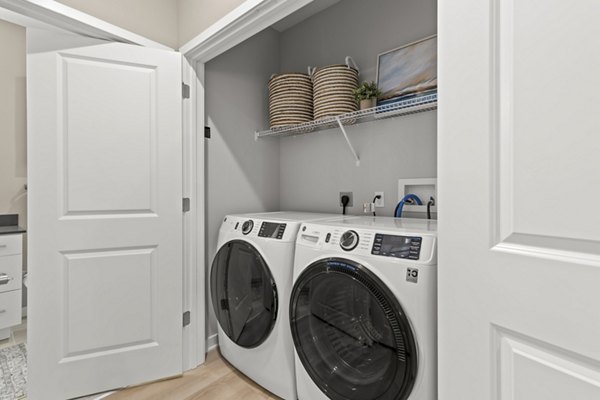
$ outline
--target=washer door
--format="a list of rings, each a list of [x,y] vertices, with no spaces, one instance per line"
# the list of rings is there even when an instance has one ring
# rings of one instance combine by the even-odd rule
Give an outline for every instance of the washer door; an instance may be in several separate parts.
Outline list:
[[[343,259],[324,259],[311,264],[299,277],[295,283],[290,304],[290,316],[291,328],[296,351],[305,369],[319,388],[330,398],[336,400],[383,400],[387,399],[402,400],[407,399],[413,387],[417,371],[417,348],[409,322],[397,300],[389,290],[374,274],[355,262]]]
[[[272,330],[276,319],[277,311],[277,288],[271,273],[265,261],[255,247],[245,241],[235,240],[227,243],[220,248],[213,262],[211,272],[211,290],[213,307],[220,326],[227,336],[239,346],[247,348],[257,347],[264,342]]]

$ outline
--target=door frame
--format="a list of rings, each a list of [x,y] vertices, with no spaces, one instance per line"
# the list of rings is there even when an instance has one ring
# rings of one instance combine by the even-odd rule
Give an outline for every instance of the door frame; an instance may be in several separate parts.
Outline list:
[[[204,363],[207,350],[216,345],[216,337],[206,338],[207,312],[207,273],[210,262],[206,257],[205,162],[204,122],[205,118],[205,95],[204,82],[205,64],[211,60],[315,0],[247,0],[207,29],[178,49],[183,57],[182,81],[190,88],[190,98],[184,100],[182,112],[184,179],[183,194],[191,199],[190,211],[184,214],[184,309],[191,312],[191,324],[183,328],[183,369],[188,370]],[[176,50],[57,2],[42,0],[0,0],[0,18],[25,27],[49,29],[106,40],[166,50]]]
[[[197,285],[195,301],[197,305],[198,328],[206,334],[207,317],[208,274],[212,260],[208,259],[205,222],[206,218],[205,197],[206,193],[205,151],[205,141],[196,139],[204,137],[205,115],[205,66],[208,62],[315,0],[246,0],[239,6],[185,44],[180,47],[179,51],[184,57],[184,67],[187,71],[183,82],[190,85],[190,101],[183,102],[184,114],[190,120],[184,122],[190,131],[195,133],[192,137],[192,146],[196,149],[190,164],[195,172],[196,226],[203,229],[196,231],[196,241],[199,245],[196,254],[197,266],[195,281]],[[205,338],[204,350],[209,351],[217,346],[217,334]],[[249,132],[254,128],[249,126]]]

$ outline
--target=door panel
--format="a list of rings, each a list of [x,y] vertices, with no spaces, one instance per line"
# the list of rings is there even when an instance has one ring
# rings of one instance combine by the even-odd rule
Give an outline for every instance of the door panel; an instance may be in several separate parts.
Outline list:
[[[62,162],[64,182],[64,209],[66,215],[91,214],[109,214],[154,213],[157,200],[157,151],[156,68],[152,66],[138,65],[89,58],[61,56],[62,86],[60,95],[64,104],[61,117],[64,124],[62,143],[65,149]]]
[[[112,43],[28,54],[29,270],[29,377],[28,394],[30,399],[65,399],[177,375],[182,372],[182,232],[181,59],[179,53]]]
[[[495,343],[498,347],[499,384],[503,398],[512,399],[569,399],[584,400],[600,398],[600,373],[597,365],[574,354],[562,351],[540,341],[498,328],[495,333]]]
[[[596,228],[600,223],[600,215],[580,206],[596,196],[600,181],[600,176],[597,172],[597,155],[600,151],[600,142],[594,139],[598,129],[597,121],[590,117],[600,100],[600,94],[591,89],[600,86],[600,77],[596,72],[600,67],[600,58],[595,53],[589,39],[599,32],[594,23],[600,10],[600,3],[592,1],[581,1],[571,5],[557,3],[550,6],[544,1],[497,1],[496,30],[496,44],[498,70],[493,78],[497,80],[497,106],[499,146],[494,149],[500,162],[496,168],[499,179],[501,239],[514,234],[520,234],[563,239],[564,245],[569,246],[567,239],[600,241],[600,231]],[[546,247],[553,248],[550,242]]]
[[[588,399],[598,397],[600,366],[600,321],[596,316],[600,301],[600,215],[589,200],[600,197],[600,179],[597,156],[600,146],[596,110],[600,108],[600,97],[593,88],[600,84],[596,71],[600,65],[600,53],[593,50],[600,28],[595,17],[600,11],[600,3],[588,0],[566,5],[558,0],[490,1],[460,0],[451,4],[440,3],[439,16],[440,87],[439,126],[440,237],[439,250],[439,399],[502,399],[521,400]]]

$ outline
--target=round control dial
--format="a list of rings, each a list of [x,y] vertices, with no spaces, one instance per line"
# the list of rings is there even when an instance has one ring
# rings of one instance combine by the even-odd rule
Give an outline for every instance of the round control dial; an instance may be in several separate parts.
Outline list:
[[[356,231],[350,230],[343,233],[340,240],[340,246],[343,250],[348,251],[350,251],[357,247],[357,246],[359,242],[359,236]]]
[[[242,233],[245,235],[247,235],[252,231],[254,224],[252,220],[248,220],[244,222],[242,226]]]

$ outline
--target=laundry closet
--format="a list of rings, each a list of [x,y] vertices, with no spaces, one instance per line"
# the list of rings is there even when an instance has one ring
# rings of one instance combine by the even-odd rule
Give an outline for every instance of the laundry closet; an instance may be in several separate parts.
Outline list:
[[[351,56],[359,68],[359,82],[376,80],[378,55],[435,34],[437,27],[437,1],[355,0],[321,0],[308,5],[206,63],[204,73],[205,105],[205,124],[210,130],[210,138],[205,141],[206,197],[206,256],[207,274],[216,250],[219,228],[225,215],[235,213],[284,210],[343,213],[338,199],[340,192],[353,192],[353,203],[347,207],[347,214],[363,215],[363,203],[371,202],[375,192],[385,192],[384,208],[376,208],[377,216],[393,216],[399,193],[399,179],[437,178],[437,114],[435,110],[352,124],[345,126],[349,141],[360,159],[359,166],[339,127],[283,137],[259,137],[255,134],[269,129],[268,81],[275,74],[291,72],[307,72],[308,68],[344,63],[347,56]],[[207,336],[209,346],[216,344],[217,325],[210,303]],[[424,212],[409,216],[425,217]]]

